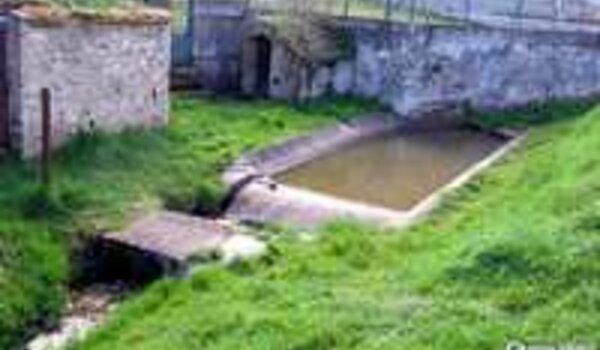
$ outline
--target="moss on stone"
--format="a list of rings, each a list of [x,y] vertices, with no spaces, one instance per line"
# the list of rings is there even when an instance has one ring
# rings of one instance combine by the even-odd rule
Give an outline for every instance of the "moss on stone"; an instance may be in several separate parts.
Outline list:
[[[75,21],[99,24],[130,25],[168,24],[170,21],[170,14],[167,10],[137,5],[125,7],[89,8],[76,7],[70,8],[46,1],[40,0],[29,0],[25,1],[11,1],[4,3],[2,7],[6,10],[8,9],[12,14],[33,24],[42,25],[63,25]]]

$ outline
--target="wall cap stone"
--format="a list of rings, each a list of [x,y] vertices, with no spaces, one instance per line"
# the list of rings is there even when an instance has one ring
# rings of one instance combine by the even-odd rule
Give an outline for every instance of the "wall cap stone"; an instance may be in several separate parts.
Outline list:
[[[133,26],[152,25],[166,25],[170,23],[171,16],[169,11],[162,9],[138,5],[120,8],[95,9],[83,8],[67,8],[39,0],[13,1],[3,1],[0,6],[3,12],[8,12],[12,15],[33,25],[46,26],[57,26],[64,25],[75,22],[103,25],[129,25]]]

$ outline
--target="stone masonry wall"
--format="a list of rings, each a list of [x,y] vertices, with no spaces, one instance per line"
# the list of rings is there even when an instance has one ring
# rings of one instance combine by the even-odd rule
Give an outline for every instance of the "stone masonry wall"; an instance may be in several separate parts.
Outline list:
[[[565,19],[584,19],[593,18],[600,9],[597,2],[586,0],[481,0],[471,1],[468,7],[466,0],[428,0],[419,5],[440,13],[458,16],[464,16],[468,8],[471,16],[484,15],[507,15],[509,16],[520,15],[528,17],[545,17],[552,18],[558,16]],[[401,1],[396,0],[399,4]]]
[[[331,69],[330,91],[340,94],[346,94],[378,98],[401,114],[405,114],[447,106],[467,104],[475,108],[504,108],[552,98],[575,98],[591,96],[600,93],[600,40],[597,35],[585,33],[545,32],[530,32],[480,28],[440,27],[417,27],[397,26],[391,30],[369,23],[354,23],[348,27],[356,43],[356,53],[354,58],[336,63]]]
[[[52,95],[52,132],[55,145],[62,143],[70,135],[80,132],[87,132],[97,128],[109,131],[116,131],[133,126],[156,126],[166,124],[168,116],[168,81],[170,58],[170,32],[168,24],[111,24],[91,23],[75,20],[55,25],[38,25],[17,18],[13,22],[13,35],[17,51],[18,71],[12,72],[13,87],[11,92],[15,107],[13,111],[13,143],[25,156],[39,152],[41,140],[41,113],[40,90],[48,86]]]
[[[337,25],[346,32],[355,49],[352,55],[335,63],[311,68],[310,73],[274,43],[271,63],[270,96],[275,98],[294,99],[320,96],[326,94],[340,94],[375,98],[402,114],[415,114],[449,106],[468,105],[474,108],[506,108],[549,99],[589,97],[600,93],[600,38],[597,33],[579,31],[506,29],[480,26],[414,26],[384,23],[379,20],[339,20]],[[235,86],[246,74],[247,65],[243,64],[241,55],[243,38],[253,19],[248,17],[233,22],[232,17],[241,16],[241,12],[230,12],[231,17],[224,16],[228,7],[219,7],[220,12],[210,13],[214,20],[195,32],[195,44],[208,62],[203,70],[205,81],[232,82],[227,84],[235,90]],[[211,83],[204,87],[210,90],[222,90],[220,85]]]

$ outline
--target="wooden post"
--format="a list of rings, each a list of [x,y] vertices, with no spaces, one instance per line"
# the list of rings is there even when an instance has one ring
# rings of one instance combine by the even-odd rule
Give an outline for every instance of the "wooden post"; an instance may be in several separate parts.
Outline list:
[[[49,88],[43,88],[41,91],[42,126],[42,135],[41,164],[41,177],[42,185],[46,187],[50,187],[51,177],[50,165],[51,161],[51,120],[52,116],[51,105],[51,94]]]

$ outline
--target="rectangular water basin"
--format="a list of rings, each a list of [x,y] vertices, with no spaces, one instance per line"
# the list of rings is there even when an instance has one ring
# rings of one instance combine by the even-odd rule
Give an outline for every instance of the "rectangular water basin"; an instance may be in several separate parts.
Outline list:
[[[497,133],[485,132],[469,127],[455,127],[444,129],[400,131],[396,130],[359,140],[345,147],[322,155],[314,159],[275,176],[277,182],[325,194],[339,198],[400,211],[408,211],[436,191],[451,182],[463,173],[495,152],[508,142],[510,138]]]

